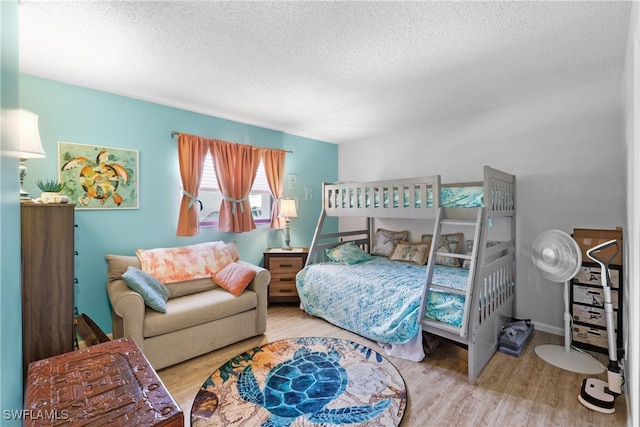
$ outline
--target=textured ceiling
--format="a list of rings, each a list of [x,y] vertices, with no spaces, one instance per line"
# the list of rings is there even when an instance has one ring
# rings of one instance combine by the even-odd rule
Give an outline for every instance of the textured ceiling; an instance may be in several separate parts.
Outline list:
[[[619,81],[622,76],[630,12],[630,2],[216,2],[183,1],[144,2],[48,1],[20,0],[20,71],[25,73],[330,142],[342,143],[502,106],[526,99],[608,81]]]

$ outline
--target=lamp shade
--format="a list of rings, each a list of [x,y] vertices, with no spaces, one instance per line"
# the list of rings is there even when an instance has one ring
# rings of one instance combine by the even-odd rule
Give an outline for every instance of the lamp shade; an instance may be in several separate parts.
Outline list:
[[[281,199],[280,202],[281,203],[279,217],[290,218],[297,217],[296,202],[294,199]]]
[[[45,152],[43,148],[39,134],[38,121],[38,115],[35,114],[26,110],[19,110],[20,125],[19,148],[19,158],[41,158],[45,157]]]

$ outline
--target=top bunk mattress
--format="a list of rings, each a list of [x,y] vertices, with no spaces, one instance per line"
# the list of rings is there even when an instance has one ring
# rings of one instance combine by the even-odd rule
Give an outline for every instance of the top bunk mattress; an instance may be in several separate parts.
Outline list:
[[[380,191],[373,191],[369,188],[343,188],[335,191],[331,191],[327,201],[329,208],[368,208],[373,207],[378,208],[382,207],[386,208],[391,207],[397,208],[401,206],[417,208],[423,207],[420,188],[411,189],[407,188],[386,188]],[[478,186],[454,186],[441,188],[441,206],[447,208],[464,208],[483,207],[484,189],[481,185]],[[426,207],[433,207],[433,192],[430,187],[426,193]],[[413,198],[410,197],[413,191]]]

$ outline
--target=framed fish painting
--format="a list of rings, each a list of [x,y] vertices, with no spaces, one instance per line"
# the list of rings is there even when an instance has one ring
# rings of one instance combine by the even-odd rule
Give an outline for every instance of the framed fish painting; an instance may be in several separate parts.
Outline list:
[[[81,144],[58,141],[58,167],[59,181],[65,185],[60,194],[70,197],[69,203],[74,203],[77,209],[138,209],[138,151],[120,148]]]

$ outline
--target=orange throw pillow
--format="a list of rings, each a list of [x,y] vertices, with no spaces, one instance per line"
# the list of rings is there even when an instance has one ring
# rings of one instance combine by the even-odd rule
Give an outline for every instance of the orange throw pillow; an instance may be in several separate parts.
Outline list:
[[[255,276],[256,275],[256,271],[250,267],[237,262],[233,262],[225,267],[214,275],[213,280],[217,285],[231,293],[236,297],[240,295],[246,288]]]

